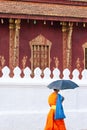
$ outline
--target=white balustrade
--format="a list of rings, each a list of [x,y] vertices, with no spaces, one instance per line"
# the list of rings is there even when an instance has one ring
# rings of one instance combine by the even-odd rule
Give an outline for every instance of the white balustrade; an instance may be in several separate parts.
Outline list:
[[[23,71],[24,75],[25,76],[21,77],[22,70],[18,67],[14,68],[13,72],[14,74],[14,76],[12,77],[10,77],[10,69],[6,66],[2,69],[2,73],[3,73],[1,77],[0,78],[0,82],[3,83],[4,83],[5,80],[7,82],[5,83],[10,83],[11,81],[11,84],[13,80],[13,82],[15,81],[16,83],[20,83],[20,85],[22,81],[23,83],[25,79],[27,82],[28,83],[30,83],[31,80],[34,84],[35,82],[37,83],[42,82],[44,86],[44,83],[46,83],[46,84],[53,81],[53,80],[64,79],[68,79],[72,80],[77,83],[80,84],[80,83],[84,86],[86,86],[87,85],[86,80],[87,82],[87,71],[85,68],[81,73],[82,77],[80,80],[79,76],[80,74],[78,70],[76,69],[74,69],[71,73],[67,68],[65,69],[61,72],[58,68],[57,70],[57,68],[52,71],[48,68],[46,68],[43,72],[44,76],[42,78],[41,75],[42,71],[41,70],[38,66],[34,71],[34,75],[33,79],[31,75],[32,73],[32,72],[30,68],[28,67],[26,67]],[[60,76],[62,72],[63,75],[63,76],[61,79]],[[53,74],[53,77],[51,77],[51,74]],[[72,75],[72,78],[70,78],[70,75]]]

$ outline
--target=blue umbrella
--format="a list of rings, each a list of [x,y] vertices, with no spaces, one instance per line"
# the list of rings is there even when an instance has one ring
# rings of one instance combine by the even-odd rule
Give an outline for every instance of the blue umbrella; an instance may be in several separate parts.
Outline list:
[[[61,90],[68,89],[73,89],[79,87],[76,83],[70,80],[57,80],[55,81],[54,81],[47,86],[48,88],[53,89]]]

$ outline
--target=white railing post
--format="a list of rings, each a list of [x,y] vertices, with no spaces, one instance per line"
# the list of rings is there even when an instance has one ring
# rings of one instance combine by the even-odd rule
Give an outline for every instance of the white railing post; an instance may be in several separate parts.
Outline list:
[[[63,70],[63,79],[68,79],[66,80],[70,79],[69,75],[70,77],[70,73],[69,68],[68,70],[67,68]]]

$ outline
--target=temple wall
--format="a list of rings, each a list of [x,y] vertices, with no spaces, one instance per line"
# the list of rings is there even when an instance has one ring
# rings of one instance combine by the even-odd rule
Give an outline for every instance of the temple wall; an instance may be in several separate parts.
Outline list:
[[[48,84],[54,80],[60,79],[58,76],[59,74],[57,69],[55,70],[53,79],[50,78],[50,73],[49,69],[46,69],[45,72],[45,76],[42,80],[40,77],[40,70],[37,68],[35,71],[35,77],[32,79],[33,78],[29,77],[30,73],[28,69],[29,68],[26,68],[25,77],[23,78],[20,77],[20,70],[19,68],[15,68],[14,73],[14,77],[12,78],[9,77],[9,69],[6,67],[2,69],[3,75],[0,79],[0,126],[0,130],[43,130],[45,125],[47,114],[50,108],[48,105],[48,100],[47,102],[48,96],[52,91],[46,87]],[[76,70],[74,70],[73,75],[73,79],[71,79],[79,85],[79,88],[78,88],[71,90],[64,90],[59,92],[65,97],[65,99],[63,104],[66,117],[65,121],[67,130],[87,130],[87,101],[86,103],[87,95],[87,71],[83,70],[83,78],[81,81],[78,77],[78,71]],[[64,79],[69,79],[69,70],[64,70],[63,75],[64,73]]]
[[[28,20],[22,20],[21,23],[19,37],[19,66],[22,67],[22,60],[23,56],[27,56],[28,58],[26,64],[26,66],[30,67],[31,65],[30,61],[31,53],[29,42],[36,37],[41,34],[46,38],[52,42],[51,51],[51,63],[50,63],[52,71],[55,66],[54,57],[58,57],[59,63],[59,69],[62,70],[63,68],[63,50],[62,45],[63,47],[62,27],[59,22],[54,22],[52,26],[50,21],[45,22],[47,23],[45,24],[44,25],[44,21],[36,21],[36,23],[34,23],[34,20],[26,21]],[[79,56],[81,63],[82,70],[84,67],[83,62],[84,58],[84,54],[82,46],[87,40],[86,35],[87,32],[86,27],[83,27],[83,24],[79,23],[78,26],[74,25],[72,35],[72,71],[75,67],[76,69],[76,61]],[[5,65],[9,66],[9,21],[6,19],[5,18],[3,23],[0,23],[0,55],[5,57]]]
[[[5,65],[7,65],[8,67],[9,63],[9,29],[8,22],[5,18],[3,25],[1,22],[0,25],[0,56],[4,56],[5,60]],[[0,65],[1,65],[1,64],[0,63]]]
[[[83,64],[84,56],[84,52],[82,46],[85,42],[87,42],[86,34],[87,32],[86,27],[82,27],[84,26],[80,23],[79,24],[76,28],[76,25],[73,30],[72,43],[72,51],[73,49],[72,54],[73,63],[75,63],[77,58],[79,57],[81,61],[81,65],[83,69],[84,68]],[[75,64],[72,64],[72,67],[75,68]]]
[[[47,89],[45,85],[37,84],[39,85],[34,84],[32,85],[26,84],[28,85],[21,85],[23,84],[18,85],[17,83],[14,83],[10,85],[2,85],[0,84],[0,125],[0,130],[32,130],[43,130],[45,125],[47,114],[50,108],[49,107],[47,103],[47,99],[49,94],[50,94],[51,90]],[[77,90],[70,90],[62,92],[61,92],[62,94],[65,98],[64,104],[64,108],[66,116],[65,122],[66,124],[67,130],[86,130],[87,128],[87,104],[86,100],[87,96],[87,88],[82,86],[79,86],[81,87]]]
[[[62,53],[61,54],[62,46],[62,38],[61,25],[60,27],[59,23],[54,22],[54,25],[51,25],[50,21],[46,22],[46,24],[44,24],[44,21],[37,21],[35,25],[33,20],[29,21],[29,22],[28,24],[26,20],[21,23],[20,36],[20,64],[21,62],[21,60],[24,55],[27,55],[30,60],[31,55],[29,41],[33,40],[36,37],[41,34],[46,38],[52,42],[51,51],[51,66],[52,70],[55,65],[54,62],[54,57],[58,57],[60,62],[60,69],[63,69],[61,68],[62,66],[61,67],[62,63],[62,59],[61,61]],[[30,67],[30,62],[28,59],[27,65],[29,65]],[[21,64],[19,65],[21,66]]]
[[[55,68],[54,57],[58,57],[59,63],[59,69],[62,70],[63,68],[63,61],[62,63],[63,57],[63,50],[62,45],[63,47],[63,40],[62,27],[59,22],[54,22],[54,23],[52,26],[49,20],[45,25],[43,21],[37,21],[35,25],[33,22],[35,21],[32,20],[28,22],[30,23],[28,23],[25,21],[27,20],[23,21],[21,25],[20,36],[20,60],[21,60],[23,55],[28,55],[28,56],[30,60],[30,57],[31,53],[30,55],[29,41],[30,41],[36,37],[40,34],[41,34],[52,42],[51,51],[51,68],[52,70],[54,66]],[[75,67],[76,69],[76,61],[79,56],[81,63],[81,67],[83,70],[84,66],[83,62],[84,58],[84,52],[82,46],[87,40],[86,35],[87,31],[85,26],[84,28],[82,23],[79,23],[77,27],[74,23],[74,26],[72,32],[72,37],[71,39],[72,43],[71,47],[72,45],[72,71]],[[30,63],[29,60],[27,64],[30,66]],[[26,48],[25,50],[23,49]],[[21,64],[21,61],[20,62]]]

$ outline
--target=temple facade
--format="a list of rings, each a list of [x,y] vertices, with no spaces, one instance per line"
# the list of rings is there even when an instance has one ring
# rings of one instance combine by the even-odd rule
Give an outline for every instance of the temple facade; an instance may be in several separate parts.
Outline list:
[[[1,70],[4,66],[8,66],[12,71],[16,66],[18,66],[22,69],[26,68],[24,67],[28,67],[33,71],[36,67],[40,67],[43,71],[46,67],[48,67],[52,70],[56,68],[62,70],[66,68],[70,69],[70,71],[71,71],[76,68],[81,72],[83,69],[87,69],[87,4],[86,0],[82,1],[70,0],[61,0],[63,1],[57,0],[24,0],[0,0],[0,68]]]

